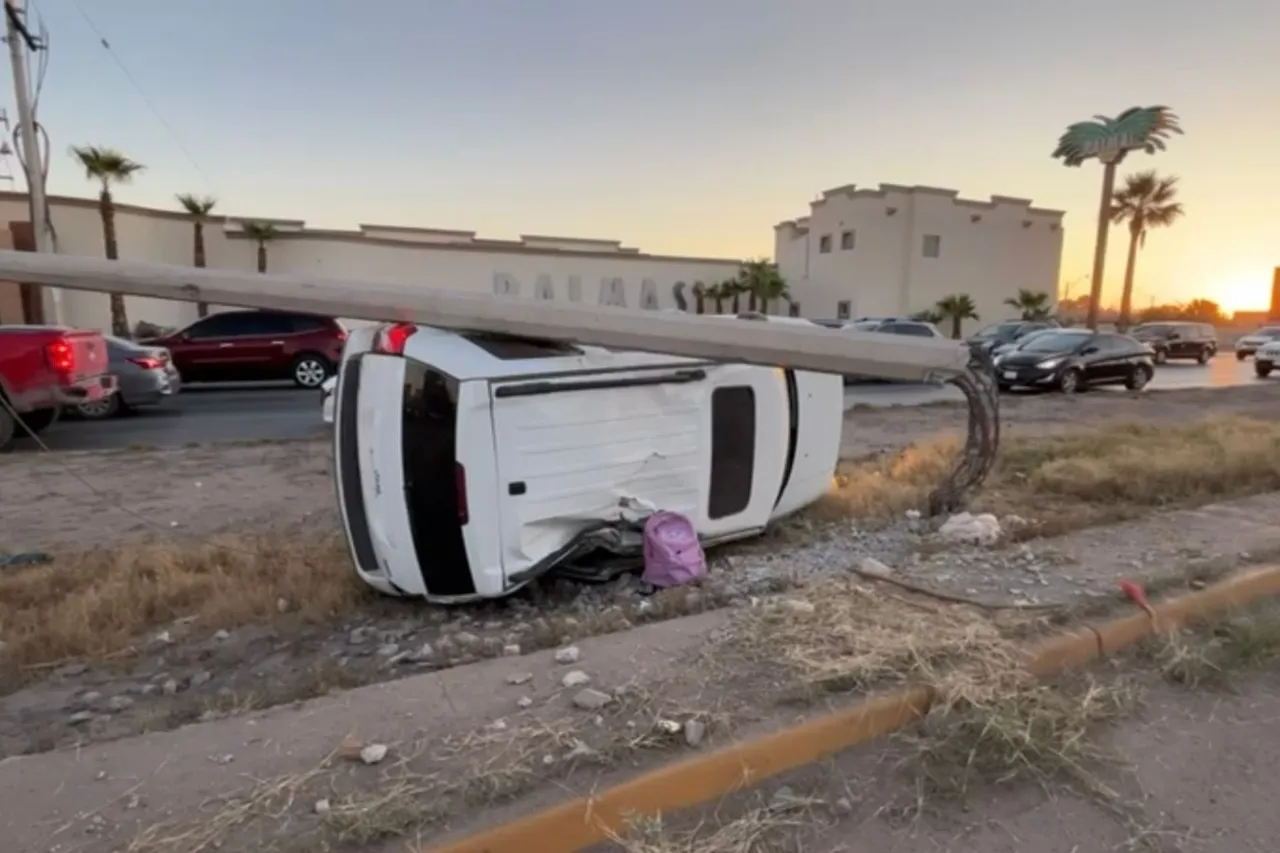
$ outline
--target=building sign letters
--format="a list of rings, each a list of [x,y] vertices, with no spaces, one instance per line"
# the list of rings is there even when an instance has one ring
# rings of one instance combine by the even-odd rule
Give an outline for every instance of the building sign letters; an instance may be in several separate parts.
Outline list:
[[[552,300],[561,299],[571,302],[584,302],[624,308],[634,306],[647,310],[657,310],[661,308],[658,285],[651,277],[640,280],[636,303],[629,302],[626,281],[620,277],[603,277],[594,285],[584,282],[581,276],[569,275],[557,288],[557,283],[549,273],[537,275],[528,294],[536,299]],[[493,292],[498,295],[517,296],[526,295],[519,280],[507,273],[495,273],[493,277]],[[673,283],[671,290],[672,300],[676,308],[683,311],[691,310],[686,292],[690,289],[684,281]]]

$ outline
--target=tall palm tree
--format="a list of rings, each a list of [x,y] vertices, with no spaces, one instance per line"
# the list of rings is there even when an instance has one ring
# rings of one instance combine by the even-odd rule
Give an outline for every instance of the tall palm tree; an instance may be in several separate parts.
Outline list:
[[[706,288],[702,282],[695,282],[692,289],[693,294],[695,298],[695,312],[700,315],[704,313],[705,307],[705,302],[707,295]]]
[[[969,319],[976,320],[981,319],[976,311],[976,306],[972,297],[966,294],[954,294],[939,300],[935,307],[942,320],[951,320],[951,338],[959,340],[962,336],[962,322]]]
[[[1178,178],[1174,176],[1159,177],[1153,169],[1126,176],[1124,187],[1116,193],[1110,211],[1111,222],[1128,223],[1130,238],[1120,311],[1117,327],[1121,332],[1129,327],[1132,307],[1132,295],[1137,254],[1140,247],[1144,246],[1147,234],[1150,229],[1170,226],[1185,213],[1182,206],[1176,199]]]
[[[114,202],[111,191],[112,184],[128,184],[136,174],[144,170],[144,166],[130,159],[116,149],[94,146],[72,147],[72,155],[84,170],[87,179],[100,181],[99,210],[103,231],[105,256],[109,260],[118,260],[118,244],[115,223]],[[129,325],[123,294],[111,293],[109,298],[113,334],[119,337],[129,337]]]
[[[176,199],[191,218],[193,226],[193,266],[204,269],[207,265],[206,250],[204,239],[204,225],[209,220],[209,215],[216,204],[216,199],[212,197],[201,197],[190,194],[178,194]],[[203,318],[208,315],[209,304],[200,300],[197,304],[198,317]]]
[[[1041,321],[1046,320],[1053,314],[1049,294],[1020,288],[1016,296],[1005,299],[1003,304],[1018,311],[1022,320],[1031,321]]]
[[[719,314],[723,313],[723,304],[728,295],[724,282],[714,282],[712,283],[704,283],[703,288],[704,298],[713,302],[715,306],[715,313]]]
[[[768,315],[770,303],[789,297],[787,283],[780,273],[776,264],[766,258],[744,262],[740,269],[737,280],[750,296],[751,310],[758,309]]]
[[[243,223],[244,234],[257,242],[257,269],[259,273],[267,273],[267,251],[266,244],[279,236],[276,227],[271,223],[259,221],[250,221]]]

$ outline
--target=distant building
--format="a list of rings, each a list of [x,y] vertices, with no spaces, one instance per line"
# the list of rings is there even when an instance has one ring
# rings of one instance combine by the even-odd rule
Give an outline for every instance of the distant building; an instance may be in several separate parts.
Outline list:
[[[1273,281],[1268,319],[1274,321],[1280,321],[1280,267],[1275,267],[1273,274]]]
[[[272,221],[280,235],[268,245],[268,271],[349,280],[357,294],[362,282],[381,282],[520,297],[617,305],[639,309],[695,309],[694,283],[715,283],[736,275],[740,260],[646,254],[615,241],[526,235],[516,240],[484,239],[469,231],[362,224],[352,231],[308,228],[303,221]],[[121,259],[147,263],[191,265],[193,236],[191,220],[182,212],[116,204],[116,224]],[[60,254],[103,257],[103,235],[96,199],[51,196],[50,206]],[[207,267],[249,271],[256,269],[256,244],[243,233],[243,222],[255,217],[212,217],[205,227]],[[34,249],[25,193],[0,192],[0,248]],[[197,318],[195,304],[128,296],[126,304],[131,324],[143,321],[163,326],[182,326]],[[74,326],[107,330],[110,326],[108,297],[102,293],[63,291],[65,322]],[[43,303],[37,288],[0,281],[0,322],[43,322]]]
[[[937,301],[952,294],[967,294],[975,300],[981,320],[967,327],[1006,318],[1012,311],[1001,303],[1022,288],[1045,293],[1055,302],[1063,242],[1063,212],[1034,207],[1030,200],[996,195],[987,201],[960,200],[956,191],[926,187],[882,184],[878,189],[858,189],[851,185],[829,190],[811,204],[808,216],[775,225],[775,257],[802,315],[810,317],[845,317],[910,314],[933,307]]]

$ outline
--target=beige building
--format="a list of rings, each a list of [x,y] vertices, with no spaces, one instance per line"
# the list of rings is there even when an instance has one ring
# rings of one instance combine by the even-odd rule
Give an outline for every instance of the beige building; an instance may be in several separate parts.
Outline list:
[[[859,189],[851,185],[828,190],[810,204],[809,215],[775,225],[775,259],[805,317],[905,316],[932,307],[938,300],[953,294],[968,294],[975,300],[981,321],[966,324],[966,328],[1006,318],[1011,311],[1001,303],[1022,288],[1045,293],[1055,302],[1063,240],[1063,212],[1035,207],[1026,199],[993,195],[989,201],[962,200],[955,191],[928,187],[881,184],[878,189]]]
[[[516,240],[483,239],[468,231],[365,225],[353,231],[308,229],[303,221],[272,220],[280,235],[267,245],[269,271],[350,280],[355,291],[362,280],[528,297],[661,309],[693,307],[693,283],[721,281],[737,273],[738,260],[650,255],[609,240],[590,240],[528,235]],[[192,264],[193,229],[189,218],[181,212],[117,204],[116,219],[120,256],[124,260],[181,265]],[[96,200],[54,196],[49,200],[59,253],[95,257],[103,256],[102,228]],[[208,267],[256,270],[256,244],[242,233],[242,217],[216,217],[204,227]],[[63,291],[64,322],[83,328],[110,329],[107,296],[99,293]],[[129,297],[127,307],[131,323],[145,321],[164,326],[181,326],[196,319],[195,304]],[[0,239],[14,239],[16,248],[32,247],[26,194],[0,192]],[[18,286],[0,284],[0,322],[21,322],[25,317],[10,317],[22,307]],[[39,321],[39,305],[24,312],[26,321]]]

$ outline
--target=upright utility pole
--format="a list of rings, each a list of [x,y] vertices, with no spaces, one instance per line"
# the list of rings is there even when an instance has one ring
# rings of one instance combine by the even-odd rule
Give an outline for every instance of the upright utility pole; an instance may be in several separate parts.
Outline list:
[[[21,138],[21,160],[27,181],[30,211],[36,251],[42,253],[55,253],[53,236],[49,224],[43,165],[36,132],[36,123],[27,71],[26,51],[43,49],[36,38],[31,35],[23,19],[22,0],[5,0],[6,33],[14,81],[16,106]],[[63,323],[62,294],[60,287],[46,287],[47,307],[52,316],[46,319],[56,325]]]

